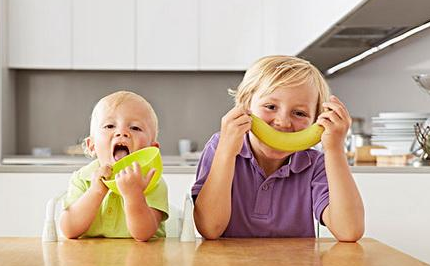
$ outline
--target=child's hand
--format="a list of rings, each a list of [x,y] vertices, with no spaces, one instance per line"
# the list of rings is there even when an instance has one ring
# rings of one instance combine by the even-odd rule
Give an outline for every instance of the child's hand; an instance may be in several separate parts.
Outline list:
[[[90,189],[102,194],[106,194],[107,193],[108,189],[104,184],[101,179],[105,179],[111,176],[112,174],[112,167],[109,165],[105,165],[100,167],[94,172],[93,173],[91,177],[91,182]]]
[[[146,188],[154,174],[156,170],[152,169],[147,173],[146,177],[142,177],[140,165],[135,161],[132,165],[120,171],[115,177],[117,186],[122,195],[126,198],[129,197],[133,197],[142,195],[142,193]]]
[[[222,147],[223,150],[232,156],[235,156],[240,153],[243,145],[243,138],[246,132],[248,132],[251,128],[251,122],[252,120],[248,112],[241,107],[233,107],[227,114],[223,116],[221,123],[221,128],[220,139],[218,147]]]
[[[347,132],[351,124],[351,119],[347,109],[345,105],[336,97],[332,95],[329,102],[322,103],[324,107],[330,110],[326,111],[318,116],[317,123],[325,128],[325,129],[322,135],[322,141],[323,147],[325,151],[329,151],[334,150],[344,152],[344,143]]]

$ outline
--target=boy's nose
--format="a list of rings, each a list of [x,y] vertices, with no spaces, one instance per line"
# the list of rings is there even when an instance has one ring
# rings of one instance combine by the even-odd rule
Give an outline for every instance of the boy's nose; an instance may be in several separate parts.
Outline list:
[[[285,130],[286,129],[291,128],[292,125],[291,120],[289,116],[284,114],[280,114],[275,118],[275,122],[274,124],[281,129]]]

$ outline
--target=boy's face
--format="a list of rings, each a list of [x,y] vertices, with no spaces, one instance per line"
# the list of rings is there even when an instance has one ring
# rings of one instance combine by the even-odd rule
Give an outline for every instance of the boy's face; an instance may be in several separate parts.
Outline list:
[[[95,118],[95,127],[90,138],[88,138],[87,143],[89,150],[95,154],[99,160],[100,165],[112,164],[127,155],[137,150],[150,146],[158,146],[158,143],[154,141],[155,135],[155,128],[148,107],[140,101],[135,99],[128,99],[114,108],[109,108],[108,103],[103,103],[98,109]]]
[[[254,114],[262,119],[268,124],[279,131],[290,132],[294,132],[302,130],[308,127],[315,121],[318,103],[318,89],[305,84],[294,87],[280,87],[276,89],[270,94],[261,97],[262,92],[256,92],[251,99],[250,111]],[[252,147],[257,152],[263,153],[267,158],[280,159],[284,158],[292,152],[284,152],[275,150],[262,143],[253,134],[249,134]]]

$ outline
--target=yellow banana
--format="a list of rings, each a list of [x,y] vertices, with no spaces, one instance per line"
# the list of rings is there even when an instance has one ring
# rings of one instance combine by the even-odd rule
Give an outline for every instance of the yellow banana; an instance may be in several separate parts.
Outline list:
[[[322,133],[325,129],[323,127],[315,123],[307,128],[303,130],[296,132],[284,132],[278,131],[266,123],[261,119],[255,115],[251,114],[252,120],[251,130],[253,134],[265,144],[274,149],[282,151],[286,151],[293,152],[298,151],[305,150],[315,145],[320,142]]]

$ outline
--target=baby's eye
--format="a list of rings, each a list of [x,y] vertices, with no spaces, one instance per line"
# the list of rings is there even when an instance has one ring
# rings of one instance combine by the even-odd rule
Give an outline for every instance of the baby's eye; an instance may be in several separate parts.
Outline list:
[[[131,129],[134,131],[142,131],[142,129],[140,127],[136,126],[131,126]]]
[[[272,104],[268,104],[264,106],[266,107],[265,108],[269,109],[270,110],[275,110],[276,108],[276,106]]]
[[[108,124],[106,125],[102,128],[110,129],[114,128],[114,125],[112,124]]]

